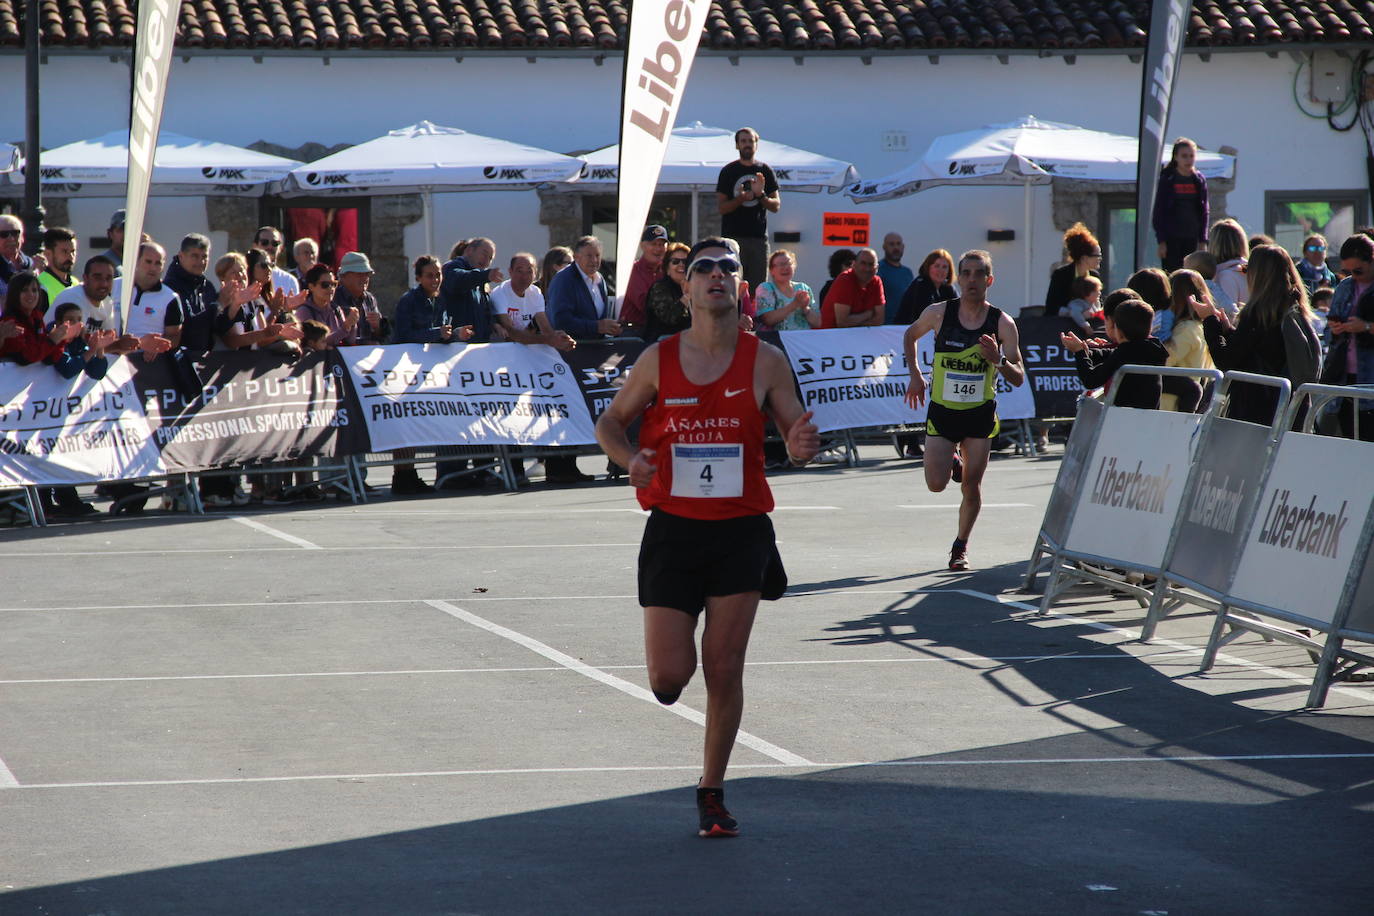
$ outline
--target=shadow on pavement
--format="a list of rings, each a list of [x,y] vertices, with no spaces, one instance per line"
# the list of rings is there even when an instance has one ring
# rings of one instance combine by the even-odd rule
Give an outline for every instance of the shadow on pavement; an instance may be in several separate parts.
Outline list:
[[[1369,755],[1374,719],[1353,716],[1282,714],[1250,709],[1189,687],[1137,660],[965,662],[1013,702],[1064,720],[1070,734],[947,754],[808,773],[732,779],[728,798],[745,831],[737,841],[697,840],[691,788],[683,788],[19,891],[0,898],[5,914],[498,913],[860,912],[1106,914],[1344,914],[1368,910],[1374,884],[1368,865],[1374,848],[1374,768]],[[884,644],[931,656],[1122,655],[1071,621],[1047,629],[992,603],[926,592],[896,600],[878,612],[835,623],[824,637],[838,648]],[[454,792],[481,792],[480,777],[453,781]],[[1105,729],[1080,724],[1087,714],[1121,724]]]

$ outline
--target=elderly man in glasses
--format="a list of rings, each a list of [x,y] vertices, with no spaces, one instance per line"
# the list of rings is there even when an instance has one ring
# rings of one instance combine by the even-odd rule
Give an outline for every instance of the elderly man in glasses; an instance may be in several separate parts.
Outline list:
[[[272,264],[273,289],[280,290],[287,296],[297,295],[300,291],[300,286],[296,278],[288,271],[278,266],[278,259],[283,248],[283,236],[279,230],[271,226],[262,226],[255,232],[253,246],[267,253]]]
[[[763,431],[769,417],[783,433],[789,459],[800,466],[813,457],[820,443],[817,428],[798,400],[790,367],[782,352],[739,328],[738,305],[741,262],[723,238],[701,240],[690,252],[687,281],[692,317],[691,327],[649,346],[597,425],[598,440],[610,460],[627,468],[641,507],[650,511],[639,555],[638,592],[645,622],[648,681],[658,701],[674,704],[697,669],[696,628],[703,611],[707,617],[700,647],[707,693],[705,765],[696,790],[700,837],[737,836],[739,826],[724,805],[723,779],[743,708],[742,676],[748,640],[760,599],[777,600],[785,591],[786,579],[768,512],[775,506],[764,473]],[[642,417],[638,450],[629,443],[627,428]]]
[[[16,216],[5,214],[0,216],[0,298],[6,294],[10,280],[17,274],[23,272],[41,273],[45,266],[41,258],[32,258],[23,253],[24,229],[22,222]]]

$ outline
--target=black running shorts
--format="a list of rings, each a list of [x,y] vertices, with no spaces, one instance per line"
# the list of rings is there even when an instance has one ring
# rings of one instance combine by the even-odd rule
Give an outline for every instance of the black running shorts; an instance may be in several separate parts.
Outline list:
[[[670,607],[696,616],[704,610],[706,598],[758,591],[764,600],[778,600],[786,590],[787,578],[777,547],[771,519],[766,514],[722,520],[697,520],[676,516],[656,509],[651,512],[644,531],[638,562],[638,591],[641,607]]]
[[[926,425],[926,436],[937,436],[958,443],[966,439],[993,439],[999,434],[1000,423],[996,413],[996,401],[989,401],[984,404],[970,409],[954,410],[934,402],[930,403]]]

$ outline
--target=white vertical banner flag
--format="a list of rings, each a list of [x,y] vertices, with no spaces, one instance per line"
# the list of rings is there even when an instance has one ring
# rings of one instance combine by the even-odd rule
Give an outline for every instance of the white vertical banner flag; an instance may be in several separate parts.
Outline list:
[[[616,261],[618,299],[623,298],[640,239],[709,7],[711,0],[634,0],[631,6],[629,36],[622,93],[622,120],[620,138]]]
[[[168,0],[140,0],[134,49],[129,143],[125,235],[122,257],[125,271],[130,280],[122,284],[117,316],[117,328],[122,332],[134,292],[132,277],[142,234],[176,29],[175,15],[180,5]]]

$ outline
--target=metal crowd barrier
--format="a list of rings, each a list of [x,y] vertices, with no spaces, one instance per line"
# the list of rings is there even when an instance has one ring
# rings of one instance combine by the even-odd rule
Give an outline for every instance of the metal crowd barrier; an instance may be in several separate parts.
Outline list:
[[[1313,424],[1324,406],[1336,400],[1374,401],[1374,389],[1309,384],[1301,386],[1283,414],[1283,431],[1270,455],[1263,483],[1245,529],[1243,546],[1219,605],[1200,670],[1210,670],[1221,647],[1245,631],[1308,649],[1315,656],[1316,672],[1307,699],[1307,707],[1323,706],[1331,683],[1343,661],[1353,668],[1374,665],[1374,653],[1347,647],[1346,640],[1374,645],[1374,488],[1368,485],[1368,469],[1374,461],[1374,444],[1313,434]],[[1327,636],[1322,643],[1297,630],[1272,625],[1263,617]],[[1356,518],[1360,522],[1352,533],[1344,529]],[[1301,427],[1292,427],[1307,406]]]
[[[1067,453],[1046,513],[1046,520],[1037,539],[1027,577],[1029,585],[1038,571],[1049,571],[1039,613],[1047,615],[1061,593],[1074,582],[1089,582],[1133,595],[1144,604],[1152,594],[1142,583],[1145,576],[1160,576],[1169,528],[1181,503],[1183,490],[1169,474],[1186,474],[1191,462],[1191,446],[1202,417],[1192,414],[1118,407],[1114,402],[1127,375],[1170,376],[1216,381],[1223,376],[1215,370],[1127,365],[1117,372],[1100,418],[1089,418],[1091,442],[1078,438],[1080,424],[1076,424],[1072,443],[1087,447],[1070,458]],[[1150,449],[1173,448],[1173,454],[1163,454],[1151,468],[1160,474],[1143,473],[1144,457],[1130,470],[1129,461]],[[1099,465],[1090,490],[1084,491],[1094,464]],[[1085,511],[1085,504],[1104,507]],[[1048,563],[1041,563],[1042,554],[1049,553]],[[1129,446],[1117,455],[1119,445]]]
[[[1181,505],[1173,527],[1142,631],[1141,642],[1150,642],[1161,619],[1187,604],[1215,612],[1229,585],[1243,545],[1245,522],[1252,514],[1274,450],[1287,421],[1291,387],[1287,379],[1234,371],[1226,373],[1202,422]],[[1234,384],[1240,383],[1277,389],[1278,398],[1273,421],[1266,427],[1221,415]]]

